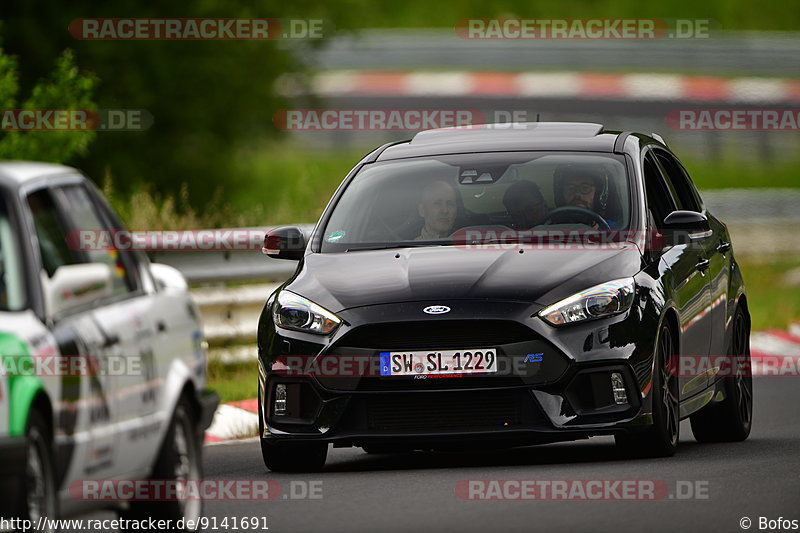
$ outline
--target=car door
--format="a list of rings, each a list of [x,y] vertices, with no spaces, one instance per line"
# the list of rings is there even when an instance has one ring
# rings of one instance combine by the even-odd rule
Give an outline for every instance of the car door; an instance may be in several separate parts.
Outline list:
[[[108,264],[114,273],[111,296],[90,312],[106,340],[103,355],[113,393],[110,398],[113,417],[111,431],[117,435],[114,453],[114,475],[138,473],[149,465],[158,446],[158,440],[163,423],[157,409],[160,387],[154,354],[156,339],[153,298],[143,290],[139,270],[132,253],[116,249],[113,239],[98,238],[95,246],[85,245],[78,251],[90,261]],[[60,187],[55,191],[73,232],[90,232],[95,235],[114,235],[115,229],[84,182]],[[74,244],[90,240],[71,239]]]
[[[708,381],[704,374],[692,371],[699,358],[708,354],[710,347],[710,309],[711,301],[710,290],[704,270],[705,245],[696,239],[681,235],[677,235],[673,242],[668,242],[660,257],[661,266],[665,273],[663,279],[672,286],[672,296],[679,315],[680,339],[678,350],[679,387],[682,399],[704,390]],[[659,231],[663,230],[662,224],[665,217],[671,212],[682,207],[677,200],[675,192],[658,162],[652,149],[644,155],[643,165],[648,206],[652,222]],[[687,358],[686,364],[682,364],[682,358]]]
[[[151,455],[151,462],[170,421],[183,385],[187,379],[192,379],[197,386],[205,382],[206,366],[206,349],[203,337],[199,311],[190,294],[184,277],[176,270],[166,265],[151,264],[143,251],[135,249],[119,253],[130,261],[138,275],[149,302],[149,315],[156,328],[152,354],[148,354],[153,366],[148,369],[148,391],[155,403],[156,412],[153,417],[161,423],[161,432],[156,431],[156,423],[142,426],[141,434],[137,436],[138,448]],[[128,232],[100,193],[95,190],[95,198],[109,225],[117,231]]]
[[[111,400],[115,385],[112,376],[102,372],[70,372],[61,375],[62,389],[61,397],[57,399],[57,414],[55,433],[59,482],[80,479],[106,478],[113,469],[118,438],[113,428],[114,412]],[[38,276],[45,291],[58,270],[63,266],[90,262],[86,256],[70,248],[67,243],[69,228],[63,207],[59,205],[52,190],[46,187],[39,186],[25,193],[25,204],[30,215],[32,238],[38,261],[34,268],[39,270]],[[103,361],[112,344],[111,340],[99,326],[93,308],[80,307],[55,317],[50,310],[46,310],[60,354],[64,357],[81,359],[83,363]]]
[[[698,193],[685,169],[673,154],[663,150],[655,150],[658,160],[666,171],[684,209],[704,213],[708,218],[711,233],[701,240],[704,248],[704,256],[708,263],[705,275],[709,285],[711,295],[710,346],[710,354],[714,356],[725,355],[725,340],[727,300],[730,272],[730,243],[724,226],[705,209]]]

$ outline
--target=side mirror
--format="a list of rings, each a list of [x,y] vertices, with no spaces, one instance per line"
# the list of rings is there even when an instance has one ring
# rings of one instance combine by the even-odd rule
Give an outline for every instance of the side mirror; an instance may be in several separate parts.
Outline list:
[[[185,292],[189,289],[186,280],[182,273],[174,267],[165,264],[155,263],[150,263],[150,269],[151,273],[159,290],[172,290],[178,292]]]
[[[301,260],[307,244],[305,236],[301,229],[295,226],[276,227],[266,233],[262,249],[262,253],[272,258],[278,259]]]
[[[704,214],[694,211],[679,210],[671,212],[665,219],[663,223],[664,229],[673,230],[682,230],[690,232],[703,232],[710,229],[707,218]]]
[[[82,264],[63,265],[57,268],[52,277],[44,280],[45,295],[48,311],[51,316],[58,316],[70,310],[88,305],[97,301],[110,297],[113,293],[113,282],[111,266],[103,263],[80,263]]]
[[[670,245],[687,244],[691,244],[694,239],[706,237],[710,231],[710,226],[707,218],[704,214],[694,211],[679,210],[671,212],[664,220],[663,225],[664,241]]]

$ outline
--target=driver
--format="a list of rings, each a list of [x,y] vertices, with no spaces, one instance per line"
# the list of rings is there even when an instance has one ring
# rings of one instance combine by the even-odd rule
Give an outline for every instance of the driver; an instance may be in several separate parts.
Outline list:
[[[457,214],[456,190],[448,183],[440,179],[431,183],[423,189],[418,209],[419,215],[423,218],[424,223],[419,236],[414,240],[437,240],[447,237],[452,233]]]
[[[544,198],[537,184],[533,182],[523,180],[514,183],[506,189],[503,199],[503,203],[512,220],[514,228],[518,230],[529,229],[536,225],[544,218],[548,211],[548,207]]]
[[[602,170],[592,166],[569,164],[557,168],[554,177],[555,202],[557,207],[576,207],[592,211],[603,217],[611,228],[615,228],[616,222],[605,218],[609,191],[608,178]],[[593,221],[589,224],[595,229],[599,228],[597,221]]]

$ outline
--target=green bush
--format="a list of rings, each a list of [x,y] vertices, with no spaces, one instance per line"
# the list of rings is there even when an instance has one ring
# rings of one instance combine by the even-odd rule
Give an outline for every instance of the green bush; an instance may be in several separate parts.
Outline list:
[[[67,50],[60,56],[52,73],[34,86],[30,96],[22,102],[18,101],[19,86],[18,81],[18,66],[16,58],[5,54],[0,48],[0,109],[5,110],[21,109],[70,110],[79,110],[92,111],[97,109],[93,101],[93,91],[96,82],[91,76],[80,72],[76,66],[73,53]],[[84,131],[7,131],[0,134],[0,159],[32,160],[62,163],[68,162],[78,155],[85,155],[96,134],[92,129]]]

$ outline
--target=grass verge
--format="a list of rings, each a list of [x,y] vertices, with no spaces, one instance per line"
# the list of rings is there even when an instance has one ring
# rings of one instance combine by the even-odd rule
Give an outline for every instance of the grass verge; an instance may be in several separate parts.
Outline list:
[[[223,403],[253,398],[257,397],[257,389],[258,369],[256,361],[228,364],[224,364],[218,361],[213,360],[208,363],[208,387],[218,392]]]
[[[767,259],[743,258],[737,258],[745,282],[753,331],[757,331],[769,329],[786,329],[790,323],[800,321],[800,283],[790,284],[786,278],[790,271],[800,269],[800,257],[784,257]]]

